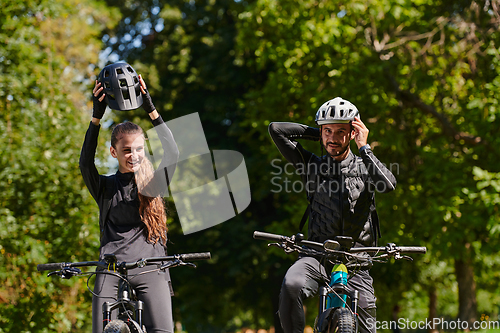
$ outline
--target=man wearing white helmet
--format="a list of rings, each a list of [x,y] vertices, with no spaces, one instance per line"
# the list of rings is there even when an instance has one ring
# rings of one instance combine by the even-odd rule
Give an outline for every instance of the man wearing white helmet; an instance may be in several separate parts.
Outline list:
[[[376,158],[367,142],[369,130],[361,120],[356,106],[344,99],[338,97],[324,103],[316,113],[317,128],[295,123],[274,122],[269,125],[269,132],[274,142],[281,153],[300,173],[305,186],[309,203],[308,209],[309,213],[308,240],[320,242],[340,236],[351,236],[355,247],[366,246],[375,246],[380,235],[378,219],[375,207],[375,192],[389,193],[396,187],[396,180],[393,174]],[[315,295],[318,290],[318,282],[332,267],[323,267],[316,258],[304,256],[298,259],[288,270],[282,284],[280,295],[279,315],[283,329],[286,333],[303,332],[305,325],[303,299]],[[359,332],[375,332],[374,324],[376,315],[375,297],[369,270],[362,270],[348,280],[348,287],[359,291]],[[304,149],[297,139],[320,141],[324,156],[318,156]],[[354,155],[350,148],[350,140],[354,140],[358,148],[359,156]]]

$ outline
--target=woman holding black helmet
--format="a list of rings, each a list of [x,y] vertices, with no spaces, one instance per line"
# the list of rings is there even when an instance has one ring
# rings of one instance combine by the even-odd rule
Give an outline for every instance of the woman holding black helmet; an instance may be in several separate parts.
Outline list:
[[[178,149],[170,130],[163,121],[153,103],[144,81],[131,66],[125,63],[118,63],[105,67],[101,72],[93,90],[93,116],[86,134],[80,157],[80,169],[85,182],[91,194],[98,204],[100,213],[99,221],[101,233],[100,250],[100,259],[106,254],[115,254],[118,261],[132,262],[145,257],[166,256],[167,231],[165,206],[162,195],[173,175],[179,155]],[[138,125],[128,122],[116,125],[111,136],[110,155],[118,160],[118,171],[110,176],[99,175],[94,160],[101,120],[108,105],[112,109],[123,111],[133,110],[142,107],[147,112],[160,139],[164,152],[157,174],[145,154],[145,141],[144,132]],[[148,333],[157,332],[173,332],[171,298],[172,290],[168,271],[139,275],[132,280],[133,286],[138,292],[138,298],[144,302],[146,311],[143,320]],[[95,281],[93,303],[93,333],[101,332],[102,327],[102,303],[113,299],[117,293],[118,279],[110,275],[98,274]],[[139,273],[145,268],[137,268],[129,271],[130,275]]]

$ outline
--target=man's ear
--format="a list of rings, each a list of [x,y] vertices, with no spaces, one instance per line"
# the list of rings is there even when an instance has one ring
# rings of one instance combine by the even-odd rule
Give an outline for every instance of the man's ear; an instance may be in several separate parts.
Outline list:
[[[117,158],[117,154],[116,149],[112,146],[110,146],[110,153],[112,157]]]
[[[350,140],[353,140],[356,133],[354,126],[353,127],[351,123],[350,129],[351,127],[350,136],[351,136]]]

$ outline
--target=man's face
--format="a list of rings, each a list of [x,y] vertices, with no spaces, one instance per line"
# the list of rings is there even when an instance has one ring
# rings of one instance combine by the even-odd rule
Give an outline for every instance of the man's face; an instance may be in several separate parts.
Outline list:
[[[338,161],[342,160],[346,158],[349,152],[349,144],[352,137],[351,128],[351,124],[348,123],[344,124],[327,124],[321,126],[321,139],[324,146],[328,154]]]
[[[144,149],[144,136],[140,133],[135,134],[125,134],[118,140],[116,144],[116,148],[110,146],[110,152],[113,157],[117,158],[119,165],[119,171],[123,173],[134,172],[138,170],[141,163],[144,158],[145,154]]]

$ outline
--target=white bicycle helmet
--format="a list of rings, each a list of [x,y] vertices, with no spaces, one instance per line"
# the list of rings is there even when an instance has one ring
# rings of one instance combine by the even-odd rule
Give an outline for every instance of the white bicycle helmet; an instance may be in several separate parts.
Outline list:
[[[319,108],[317,112],[315,121],[317,125],[331,124],[340,123],[349,123],[354,120],[355,117],[359,117],[359,112],[355,105],[348,101],[341,98],[341,97],[337,97],[326,102]]]
[[[99,75],[99,81],[103,84],[106,102],[111,109],[126,111],[139,108],[143,103],[143,98],[140,89],[140,85],[138,76],[134,69],[127,63],[114,63],[103,68]]]

